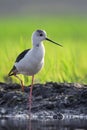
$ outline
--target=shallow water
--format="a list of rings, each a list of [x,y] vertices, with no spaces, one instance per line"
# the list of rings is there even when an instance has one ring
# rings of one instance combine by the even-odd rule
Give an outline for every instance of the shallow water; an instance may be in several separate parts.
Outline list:
[[[87,120],[83,119],[71,119],[67,120],[69,119],[64,120],[66,119],[62,120],[49,120],[45,121],[41,120],[40,122],[40,120],[36,121],[38,120],[34,120],[30,121],[29,119],[25,119],[17,118],[19,119],[11,118],[3,118],[5,119],[0,119],[0,130],[87,130]]]

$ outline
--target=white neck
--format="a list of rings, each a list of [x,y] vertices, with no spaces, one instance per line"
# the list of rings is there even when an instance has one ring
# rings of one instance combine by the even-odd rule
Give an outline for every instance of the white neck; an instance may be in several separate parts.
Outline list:
[[[44,47],[43,42],[39,43],[38,42],[34,44],[33,42],[33,44],[32,52],[33,52],[35,56],[36,57],[38,57],[35,59],[40,59],[40,60],[44,59],[45,52],[45,48]]]
[[[43,42],[39,41],[35,40],[37,41],[33,40],[32,43],[33,43],[33,47],[39,47],[43,45]]]

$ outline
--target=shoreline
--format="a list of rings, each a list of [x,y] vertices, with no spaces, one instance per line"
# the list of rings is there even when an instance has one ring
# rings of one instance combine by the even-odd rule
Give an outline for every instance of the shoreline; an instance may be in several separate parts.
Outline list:
[[[51,82],[47,82],[49,83],[41,84],[34,84],[33,91],[32,103],[32,107],[31,111],[32,113],[32,117],[36,119],[40,119],[40,118],[45,120],[46,119],[61,119],[65,117],[64,115],[69,115],[66,117],[74,118],[74,115],[78,117],[87,117],[87,85],[85,85],[77,83],[63,83]],[[1,82],[0,83],[0,117],[20,115],[25,115],[26,118],[29,112],[29,108],[28,101],[30,87],[25,87],[25,91],[23,92],[21,92],[21,87],[19,84],[15,84],[9,83],[9,84]]]

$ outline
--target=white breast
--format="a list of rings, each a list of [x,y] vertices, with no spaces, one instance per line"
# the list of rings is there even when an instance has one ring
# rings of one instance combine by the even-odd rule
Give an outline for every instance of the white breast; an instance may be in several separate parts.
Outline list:
[[[30,75],[30,76],[35,74],[39,72],[43,66],[44,62],[45,49],[44,48],[43,44],[42,44],[38,47],[34,47],[29,51],[28,52],[23,58],[23,59],[18,62],[15,63],[15,65],[18,71],[18,73],[26,75]]]

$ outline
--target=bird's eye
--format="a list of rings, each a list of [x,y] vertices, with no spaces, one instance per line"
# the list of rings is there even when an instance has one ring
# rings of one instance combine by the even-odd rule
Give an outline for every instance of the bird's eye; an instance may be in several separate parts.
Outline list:
[[[43,34],[40,34],[40,36],[43,36]]]

